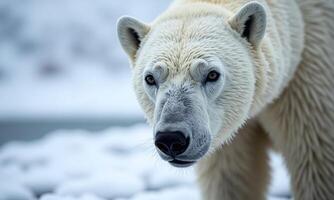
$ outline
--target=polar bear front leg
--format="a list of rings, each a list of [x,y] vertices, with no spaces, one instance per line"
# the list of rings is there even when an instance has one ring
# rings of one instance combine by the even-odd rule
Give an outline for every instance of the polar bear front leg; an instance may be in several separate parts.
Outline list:
[[[269,180],[269,173],[267,149],[268,145],[267,135],[259,125],[255,122],[249,122],[245,127],[240,130],[232,142],[223,146],[222,148],[206,158],[200,161],[197,167],[198,179],[200,187],[202,192],[203,200],[264,200],[266,192],[267,184]]]

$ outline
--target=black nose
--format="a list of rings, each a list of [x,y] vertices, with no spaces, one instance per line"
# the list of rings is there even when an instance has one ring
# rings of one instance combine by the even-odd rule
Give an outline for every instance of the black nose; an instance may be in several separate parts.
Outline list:
[[[186,151],[186,150],[189,145],[189,138],[186,138],[184,134],[181,132],[177,131],[173,132],[167,132],[158,132],[155,138],[155,146],[161,151],[167,155],[168,155],[174,158],[176,156],[181,154]]]

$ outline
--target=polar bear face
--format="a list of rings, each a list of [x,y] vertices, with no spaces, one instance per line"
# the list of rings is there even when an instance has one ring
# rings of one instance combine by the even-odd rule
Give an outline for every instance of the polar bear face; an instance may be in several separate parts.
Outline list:
[[[211,5],[207,5],[204,13],[202,4],[195,4],[192,8],[186,7],[191,11],[181,12],[186,8],[170,11],[169,17],[162,17],[151,25],[147,25],[133,18],[127,17],[121,18],[118,24],[118,34],[122,46],[130,58],[134,72],[133,79],[135,91],[139,101],[153,129],[155,144],[160,156],[174,166],[179,167],[188,167],[204,156],[220,147],[225,142],[231,139],[235,132],[247,119],[253,100],[255,88],[254,60],[251,52],[259,46],[264,33],[265,23],[265,13],[263,7],[257,3],[249,3],[243,7],[235,14],[231,14],[226,11],[222,11]]]

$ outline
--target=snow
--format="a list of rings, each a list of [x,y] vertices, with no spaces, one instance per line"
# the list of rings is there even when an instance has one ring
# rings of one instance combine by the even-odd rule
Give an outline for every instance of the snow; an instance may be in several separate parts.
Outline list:
[[[78,179],[79,180],[68,181],[61,185],[56,189],[56,193],[63,195],[70,195],[75,196],[82,195],[83,191],[86,193],[92,193],[100,197],[107,199],[113,199],[117,197],[129,197],[139,192],[144,190],[145,186],[144,181],[138,177],[133,174],[120,171],[119,172],[115,171],[108,171],[103,174],[86,178],[82,180]]]
[[[171,167],[157,156],[152,145],[151,129],[147,125],[140,124],[127,128],[120,128],[116,127],[100,132],[92,132],[78,130],[74,131],[59,130],[49,134],[39,140],[28,142],[10,142],[0,148],[0,200],[29,200],[37,198],[44,200],[106,200],[110,199],[123,200],[162,200],[191,199],[196,200],[200,198],[199,191],[196,184],[193,168],[185,169],[179,169]],[[273,169],[273,180],[269,190],[268,199],[273,200],[283,200],[290,196],[289,183],[289,178],[281,159],[276,153],[270,153],[272,160],[271,164]]]
[[[143,117],[132,91],[130,69],[127,57],[120,47],[116,34],[116,21],[122,15],[132,15],[144,21],[150,21],[167,7],[168,1],[144,0],[140,1],[134,0],[111,1],[107,0],[32,0],[28,1],[16,0],[0,0],[0,7],[0,61],[0,120],[17,119],[56,119],[88,117],[92,118],[133,117]]]
[[[103,200],[103,199],[98,197],[95,195],[87,194],[76,197],[63,195],[52,194],[48,194],[46,195],[42,197],[41,196],[41,200]]]
[[[2,181],[0,184],[0,199],[3,200],[35,200],[35,198],[33,195],[33,193],[26,188],[21,185],[9,182],[8,183],[8,178],[5,183],[5,181]]]
[[[173,187],[166,189],[162,191],[156,191],[139,194],[130,199],[131,200],[178,200],[183,199],[200,200],[200,197],[199,192],[192,187],[183,186],[181,187],[177,187],[173,188]]]

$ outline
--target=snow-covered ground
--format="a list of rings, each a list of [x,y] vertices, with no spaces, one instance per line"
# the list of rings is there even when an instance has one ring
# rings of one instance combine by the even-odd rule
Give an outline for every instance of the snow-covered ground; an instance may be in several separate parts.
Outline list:
[[[181,199],[200,200],[199,192],[195,182],[194,169],[175,169],[159,159],[152,145],[151,131],[147,125],[140,124],[127,128],[114,128],[98,133],[93,133],[82,131],[69,131],[61,130],[48,134],[42,139],[30,142],[12,142],[0,147],[0,200],[31,200],[35,199],[48,200],[148,200],[177,200]],[[273,181],[269,190],[268,199],[287,199],[290,193],[289,188],[288,176],[280,158],[275,154],[271,153],[273,172]]]

